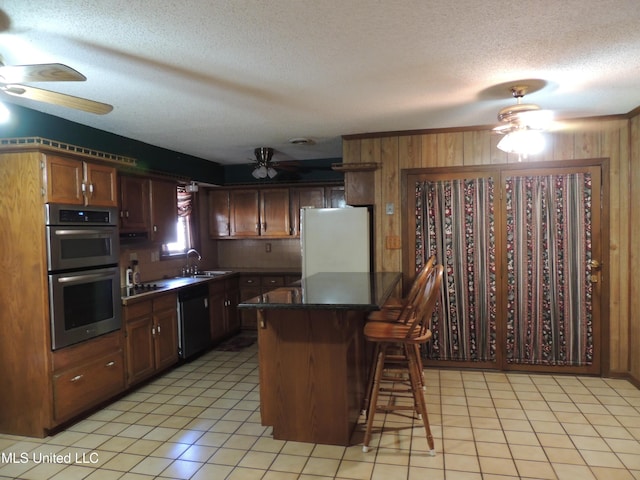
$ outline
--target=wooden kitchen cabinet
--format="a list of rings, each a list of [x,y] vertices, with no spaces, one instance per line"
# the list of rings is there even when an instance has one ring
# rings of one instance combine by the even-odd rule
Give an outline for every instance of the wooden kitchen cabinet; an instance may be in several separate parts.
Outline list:
[[[127,369],[127,382],[129,386],[133,385],[178,362],[177,313],[177,297],[175,293],[170,293],[124,306],[123,311],[125,326]]]
[[[122,331],[117,331],[70,347],[53,352],[53,373],[52,377],[53,395],[53,419],[56,424],[66,421],[80,414],[90,408],[113,397],[125,389],[125,366],[122,344]]]
[[[300,219],[301,217],[300,212],[301,208],[306,207],[322,208],[325,207],[325,188],[321,186],[315,186],[311,187],[304,187],[292,188],[290,194],[290,215],[292,226],[292,235],[300,237]]]
[[[343,185],[309,185],[297,187],[233,188],[223,189],[213,188],[208,190],[208,203],[209,237],[213,239],[272,238],[292,238],[300,235],[300,208],[306,206],[318,208],[329,207],[337,208],[346,207]]]
[[[266,189],[260,190],[260,236],[265,237],[286,237],[292,234],[290,223],[290,201],[288,188]]]
[[[148,233],[150,241],[156,243],[168,243],[176,241],[177,237],[177,185],[175,181],[132,175],[121,175],[119,179],[120,193],[120,233]]]
[[[260,232],[259,202],[260,196],[258,190],[232,190],[229,192],[230,214],[230,235],[234,237],[252,237],[259,236]]]
[[[230,236],[230,195],[228,190],[210,189],[208,192],[208,206],[209,234],[210,238],[225,238]]]
[[[331,186],[325,188],[325,206],[328,208],[345,208],[347,204],[345,198],[345,190],[344,186]]]
[[[237,278],[229,278],[222,280],[214,281],[209,283],[209,304],[211,335],[211,339],[213,343],[217,343],[226,338],[236,333],[240,330],[240,323],[237,309],[237,305],[240,300],[240,292]]]
[[[117,191],[117,175],[114,167],[89,163],[81,160],[63,156],[47,154],[45,158],[44,167],[46,202],[64,204],[102,206],[117,206],[118,202]]]
[[[151,240],[156,243],[165,244],[177,241],[177,183],[169,180],[151,179],[150,184],[150,206]]]
[[[148,232],[150,223],[149,179],[139,176],[121,175],[119,179],[120,191],[120,232]]]
[[[300,275],[259,274],[242,274],[239,279],[240,291],[240,300],[241,302],[264,294],[279,287],[285,286],[300,279]],[[241,329],[246,330],[255,330],[257,325],[257,311],[253,309],[242,309],[240,312]]]

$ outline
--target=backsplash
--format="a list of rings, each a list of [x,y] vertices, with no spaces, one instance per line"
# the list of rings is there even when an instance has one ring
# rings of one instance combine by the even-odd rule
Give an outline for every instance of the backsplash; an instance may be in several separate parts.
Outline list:
[[[233,268],[246,268],[301,269],[301,258],[300,239],[247,239],[245,240],[225,240],[217,242],[218,268],[226,269]]]
[[[207,240],[199,251],[202,257],[198,265],[201,270],[212,269],[292,269],[301,269],[301,252],[299,239],[281,239],[265,240],[247,239],[245,240],[223,240],[219,241]],[[138,261],[138,265],[142,283],[163,278],[178,276],[186,262],[184,257],[166,260],[158,260],[156,247],[121,246],[120,255],[121,285],[125,285],[125,270],[130,265],[133,255]]]

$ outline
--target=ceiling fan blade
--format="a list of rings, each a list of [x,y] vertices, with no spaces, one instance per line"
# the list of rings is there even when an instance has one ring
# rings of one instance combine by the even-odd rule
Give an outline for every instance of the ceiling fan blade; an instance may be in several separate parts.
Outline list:
[[[4,65],[0,66],[0,80],[4,83],[20,83],[39,82],[62,81],[85,81],[86,77],[69,66],[57,63],[50,64],[14,65]]]
[[[53,104],[101,115],[111,112],[113,108],[111,105],[83,98],[22,85],[4,85],[1,90],[10,95]]]

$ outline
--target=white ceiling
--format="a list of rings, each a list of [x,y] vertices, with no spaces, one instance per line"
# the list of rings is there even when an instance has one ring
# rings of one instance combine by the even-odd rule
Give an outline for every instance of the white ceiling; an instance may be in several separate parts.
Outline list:
[[[536,79],[544,87],[524,98],[565,118],[627,113],[640,105],[640,2],[636,0],[240,0],[93,0],[3,0],[0,6],[0,51],[6,64],[65,63],[87,76],[87,82],[32,84],[39,87],[114,104],[113,112],[101,116],[2,95],[1,99],[144,142],[225,164],[247,163],[255,147],[268,146],[277,149],[273,160],[341,157],[341,134],[485,125],[495,124],[498,109],[514,103],[507,87],[520,79]],[[315,140],[314,146],[292,146],[287,140],[303,136]]]

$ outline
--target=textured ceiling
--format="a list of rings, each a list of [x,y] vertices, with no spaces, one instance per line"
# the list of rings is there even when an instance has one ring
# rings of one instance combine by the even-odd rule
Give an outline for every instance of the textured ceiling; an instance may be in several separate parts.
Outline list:
[[[115,109],[104,117],[3,95],[1,99],[144,142],[226,164],[246,163],[256,146],[275,147],[274,160],[340,157],[342,135],[362,133],[496,124],[497,110],[514,102],[507,87],[520,79],[536,79],[541,88],[524,98],[565,118],[627,113],[640,105],[640,4],[637,0],[397,0],[199,0],[169,1],[93,0],[3,0],[0,6],[0,51],[7,64],[63,62],[87,76],[87,82],[32,84],[36,86],[112,104]],[[314,146],[293,146],[287,140],[303,136],[315,140]]]

